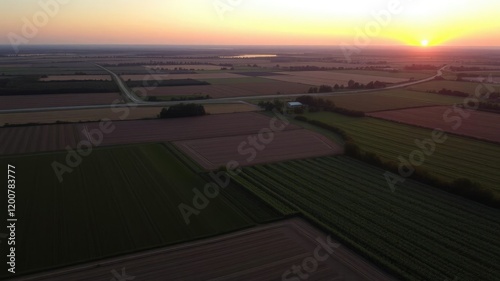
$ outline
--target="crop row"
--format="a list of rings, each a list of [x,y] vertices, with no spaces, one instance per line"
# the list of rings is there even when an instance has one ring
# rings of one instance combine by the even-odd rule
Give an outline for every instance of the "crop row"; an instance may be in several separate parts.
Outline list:
[[[392,193],[388,186],[381,170],[348,158],[327,157],[310,160],[303,160],[245,168],[244,173],[239,176],[268,197],[274,196],[273,200],[284,202],[293,207],[309,219],[326,228],[345,243],[384,268],[405,280],[444,280],[456,275],[465,280],[491,280],[500,275],[500,243],[497,238],[497,234],[500,229],[500,212],[409,180],[405,182],[404,186]]]

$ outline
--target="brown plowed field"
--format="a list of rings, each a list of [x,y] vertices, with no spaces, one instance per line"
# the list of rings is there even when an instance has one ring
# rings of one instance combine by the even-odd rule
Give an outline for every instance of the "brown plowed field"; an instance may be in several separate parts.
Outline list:
[[[120,121],[113,122],[115,129],[112,133],[104,135],[102,145],[128,144],[185,140],[203,138],[210,138],[226,136],[255,134],[264,128],[269,128],[271,119],[263,115],[255,113],[237,113],[235,114],[209,115],[201,117],[155,120]],[[86,138],[81,133],[84,128],[90,131],[100,128],[98,122],[67,125],[56,124],[52,125],[17,127],[0,128],[0,155],[60,150],[64,150],[66,145],[74,147],[80,140]],[[285,129],[298,129],[296,125],[288,125]],[[57,141],[65,139],[72,140],[71,142]],[[281,126],[279,121],[275,126]]]
[[[113,272],[119,276],[133,278],[137,280],[282,280],[282,276],[295,265],[302,265],[304,260],[313,260],[315,249],[320,248],[319,255],[329,257],[323,261],[316,261],[317,269],[308,274],[308,280],[356,280],[363,281],[386,280],[396,280],[378,269],[363,258],[341,245],[331,247],[332,254],[326,255],[326,251],[316,239],[327,240],[327,235],[305,221],[295,218],[198,241],[173,246],[109,259],[20,278],[13,280],[38,281],[97,280],[110,280],[117,277]],[[294,277],[300,280],[296,274],[284,275],[289,280]],[[332,239],[333,244],[337,242]]]
[[[159,87],[147,92],[149,96],[169,96],[192,95],[194,94],[209,95],[213,98],[219,98],[262,95],[274,95],[278,92],[285,94],[298,94],[305,93],[309,90],[310,86],[304,84],[288,82],[283,82],[258,83],[240,83],[221,85],[184,86],[164,87]]]
[[[77,94],[62,94],[40,95],[22,95],[0,96],[0,110],[12,109],[35,108],[70,106],[102,105],[111,104],[116,100],[123,100],[118,93],[79,93]]]
[[[454,112],[448,115],[449,121],[446,123],[445,114],[451,107],[441,106],[429,107],[397,110],[369,113],[368,115],[373,117],[419,126],[430,128],[432,129],[439,128],[445,131],[457,134],[496,142],[500,142],[500,114],[491,113],[479,111],[475,111],[465,110],[466,114],[470,114],[469,118],[461,118],[460,114]],[[462,120],[461,124],[456,130],[452,127],[458,122],[449,120],[457,119],[459,116]]]
[[[91,80],[101,80],[110,81],[112,76],[108,75],[52,75],[45,78],[41,78],[40,81],[71,81],[76,80],[80,81]]]
[[[332,85],[337,84],[342,85],[347,85],[349,80],[353,80],[360,83],[366,84],[372,81],[378,81],[390,83],[397,83],[407,81],[409,79],[380,76],[356,74],[338,72],[318,71],[297,71],[295,72],[277,72],[284,75],[277,75],[262,77],[265,78],[282,81],[300,83],[312,85]]]
[[[156,74],[134,75],[121,75],[121,78],[125,81],[129,80],[134,81],[152,80],[157,79],[167,80],[176,79],[196,79],[194,80],[201,79],[199,80],[208,79],[217,79],[240,78],[246,78],[247,76],[237,74],[229,73],[223,73],[217,72],[219,73],[212,73],[190,74]]]
[[[241,166],[312,157],[317,157],[342,153],[342,149],[323,136],[303,129],[272,133],[273,136],[266,133],[260,136],[256,134],[193,140],[175,142],[176,146],[178,147],[205,168],[209,170],[215,169],[221,166],[225,166],[229,161],[237,161]],[[250,138],[258,139],[259,146],[254,146],[250,145]]]
[[[56,124],[52,125],[31,126],[19,127],[14,127],[0,128],[0,155],[26,153],[47,151],[64,150],[66,146],[75,147],[80,140],[79,135],[76,130],[76,126],[71,124]]]

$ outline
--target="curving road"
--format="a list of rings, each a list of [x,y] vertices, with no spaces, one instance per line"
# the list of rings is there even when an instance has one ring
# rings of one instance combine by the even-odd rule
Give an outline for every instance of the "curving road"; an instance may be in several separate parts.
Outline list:
[[[423,79],[378,89],[370,89],[350,91],[342,91],[323,93],[312,93],[290,94],[250,96],[226,98],[222,98],[203,100],[193,100],[192,102],[199,104],[232,104],[245,103],[246,100],[266,99],[279,98],[292,98],[305,95],[316,96],[339,96],[382,91],[393,89],[401,88],[433,80],[437,77],[442,75],[443,71],[449,66],[445,65],[437,71],[436,75]],[[117,84],[122,94],[127,101],[127,103],[121,104],[113,104],[112,108],[123,107],[155,107],[170,106],[182,103],[186,103],[186,101],[152,102],[145,101],[136,96],[126,85],[118,75],[107,69],[99,65],[96,65],[109,73]],[[0,113],[22,113],[33,112],[52,111],[69,110],[110,108],[111,105],[90,105],[88,106],[72,106],[56,107],[38,108],[16,109],[0,110]]]

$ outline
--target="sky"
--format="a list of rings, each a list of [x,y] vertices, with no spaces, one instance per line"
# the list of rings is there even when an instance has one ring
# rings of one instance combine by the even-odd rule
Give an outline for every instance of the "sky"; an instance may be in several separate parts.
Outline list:
[[[213,45],[363,45],[468,46],[500,46],[499,21],[500,1],[496,0],[328,0],[96,0],[1,0],[0,5],[0,44],[155,44],[188,45],[192,44]]]

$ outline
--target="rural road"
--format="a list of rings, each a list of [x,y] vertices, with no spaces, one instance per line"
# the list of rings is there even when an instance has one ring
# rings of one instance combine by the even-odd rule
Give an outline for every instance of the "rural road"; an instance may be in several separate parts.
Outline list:
[[[131,92],[120,77],[116,74],[101,66],[97,65],[98,66],[109,73],[117,84],[120,90],[125,96],[128,102],[123,104],[103,105],[75,106],[36,108],[14,109],[0,110],[0,114],[5,113],[23,113],[34,112],[53,111],[70,110],[95,109],[129,107],[156,107],[171,106],[187,102],[185,101],[153,102],[144,101]],[[227,104],[244,103],[249,100],[280,98],[292,98],[305,95],[316,96],[340,96],[382,91],[387,90],[401,88],[413,85],[430,81],[441,75],[447,66],[445,65],[437,71],[436,75],[423,79],[378,89],[372,89],[349,91],[342,91],[323,93],[306,93],[296,94],[274,95],[249,96],[226,98],[190,101],[199,104]]]

